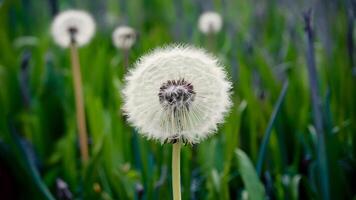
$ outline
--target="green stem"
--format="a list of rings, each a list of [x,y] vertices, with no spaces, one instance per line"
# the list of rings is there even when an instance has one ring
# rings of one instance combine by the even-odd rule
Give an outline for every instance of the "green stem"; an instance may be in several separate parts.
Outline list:
[[[209,33],[207,36],[207,46],[209,51],[214,52],[215,50],[215,38],[216,38],[214,34],[213,33]]]
[[[172,177],[173,195],[173,200],[181,200],[181,194],[180,175],[180,152],[181,146],[180,142],[178,142],[173,144],[172,155]]]
[[[129,67],[129,51],[131,50],[127,49],[123,49],[123,62],[124,70],[124,74],[128,71]]]

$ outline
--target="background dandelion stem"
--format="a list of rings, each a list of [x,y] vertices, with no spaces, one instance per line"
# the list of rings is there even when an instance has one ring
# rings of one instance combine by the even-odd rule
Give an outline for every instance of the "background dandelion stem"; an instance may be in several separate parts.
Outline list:
[[[83,97],[83,92],[81,78],[80,66],[77,47],[74,42],[70,46],[71,58],[72,66],[73,84],[75,96],[76,114],[77,124],[79,135],[79,137],[80,151],[83,164],[87,163],[88,159],[89,159],[88,150],[88,143],[86,126],[85,117],[85,113]]]
[[[181,194],[180,175],[180,152],[181,146],[180,142],[176,142],[178,143],[174,143],[172,149],[172,179],[173,195],[173,199],[176,200],[181,200]]]
[[[123,60],[124,72],[128,72],[127,71],[129,67],[129,60],[130,50],[128,49],[124,49],[122,50],[123,56]]]
[[[215,50],[215,41],[216,39],[215,34],[211,33],[209,33],[209,35],[208,33],[206,37],[207,43],[207,47],[209,51],[214,52]]]

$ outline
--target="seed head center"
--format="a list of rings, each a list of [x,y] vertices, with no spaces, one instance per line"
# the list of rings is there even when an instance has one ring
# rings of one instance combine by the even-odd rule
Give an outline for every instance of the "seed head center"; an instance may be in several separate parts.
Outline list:
[[[188,109],[190,105],[194,100],[196,93],[195,93],[193,85],[183,79],[178,79],[180,80],[168,80],[167,82],[163,83],[159,90],[158,97],[159,95],[159,101],[163,107],[170,107],[175,109],[179,109],[184,107]]]
[[[76,43],[76,34],[78,33],[78,29],[75,27],[69,27],[68,30],[68,32],[70,36],[70,42],[72,43]]]

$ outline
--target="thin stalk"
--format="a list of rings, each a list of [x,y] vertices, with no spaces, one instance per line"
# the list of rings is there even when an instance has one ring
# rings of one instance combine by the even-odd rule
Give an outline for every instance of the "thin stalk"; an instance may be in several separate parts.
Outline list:
[[[124,70],[124,74],[126,73],[129,67],[129,56],[130,50],[128,49],[124,49],[122,50],[123,52],[123,62]]]
[[[181,193],[180,174],[180,155],[181,143],[179,142],[177,142],[173,144],[172,151],[172,177],[173,195],[173,200],[181,200]]]
[[[82,83],[81,78],[80,66],[77,47],[75,43],[76,42],[72,42],[70,46],[70,50],[71,56],[72,67],[73,83],[75,96],[76,112],[77,125],[79,133],[79,137],[80,151],[83,164],[86,164],[89,158],[88,149],[88,141],[87,134],[85,117],[85,113],[83,97]]]
[[[311,10],[310,10],[304,14],[305,28],[305,32],[307,39],[307,49],[306,54],[308,71],[309,77],[309,81],[311,93],[311,97],[313,110],[314,122],[317,134],[317,152],[318,164],[320,172],[320,181],[322,193],[322,199],[326,200],[330,199],[329,196],[329,185],[328,168],[325,143],[323,121],[322,117],[321,104],[320,106],[321,101],[319,95],[318,81],[313,42],[314,44],[313,30],[311,26]]]
[[[208,33],[207,36],[207,44],[208,50],[210,50],[212,52],[216,51],[215,50],[215,40],[216,38],[214,33]]]

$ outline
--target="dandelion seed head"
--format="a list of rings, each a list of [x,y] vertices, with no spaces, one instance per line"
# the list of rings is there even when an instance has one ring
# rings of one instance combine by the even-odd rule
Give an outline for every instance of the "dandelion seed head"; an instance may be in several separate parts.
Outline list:
[[[123,109],[129,122],[138,129],[138,132],[150,139],[158,140],[162,143],[172,143],[180,141],[181,142],[194,144],[199,142],[215,132],[218,124],[223,122],[224,117],[231,105],[230,96],[231,83],[227,79],[226,73],[223,67],[217,59],[203,50],[188,46],[176,45],[158,49],[142,57],[135,65],[126,77],[126,84],[123,91],[124,101]]]
[[[128,26],[118,26],[114,31],[112,35],[113,44],[118,48],[121,49],[129,49],[132,47],[136,40],[136,33],[134,29]]]
[[[90,41],[93,36],[95,32],[95,23],[91,15],[84,11],[78,10],[68,10],[58,14],[54,19],[51,26],[51,33],[53,37],[55,42],[60,46],[65,48],[69,46],[71,42],[75,42],[77,46],[82,46],[86,44]]]
[[[200,15],[198,23],[198,27],[201,32],[205,34],[213,34],[217,33],[221,30],[222,26],[222,19],[221,15],[215,12],[209,11],[207,11]]]

